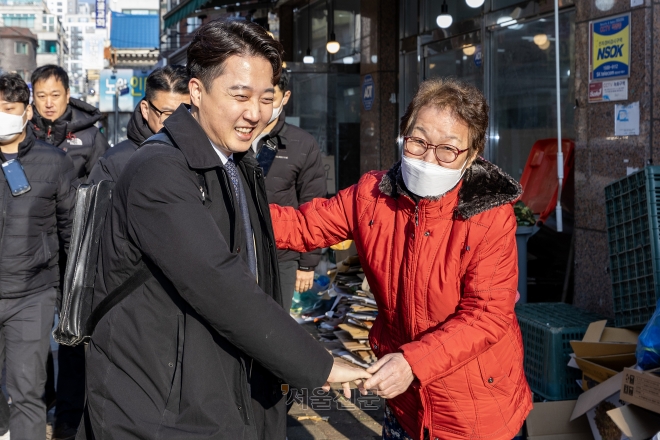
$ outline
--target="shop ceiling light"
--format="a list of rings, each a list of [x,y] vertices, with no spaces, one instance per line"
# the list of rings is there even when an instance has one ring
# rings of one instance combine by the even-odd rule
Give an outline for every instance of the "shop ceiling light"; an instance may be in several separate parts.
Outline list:
[[[313,64],[315,60],[313,56],[311,54],[311,50],[308,48],[306,52],[306,56],[303,59],[303,63],[308,64]]]
[[[516,20],[511,17],[507,16],[504,16],[497,19],[497,24],[503,26],[501,27],[506,27],[511,26],[517,24],[517,20]]]
[[[303,63],[308,64],[313,64],[315,60],[311,54],[311,50],[310,48],[312,44],[312,17],[311,4],[310,0],[308,0],[308,5],[307,9],[308,17],[308,47],[306,52],[306,56],[303,59]]]
[[[533,37],[533,39],[534,43],[539,46],[544,45],[548,40],[548,36],[545,34],[538,34]]]
[[[328,52],[332,54],[336,54],[340,49],[340,43],[336,40],[335,35],[336,34],[332,33],[330,38],[330,42],[329,40],[326,45],[326,49]]]
[[[476,47],[473,45],[468,45],[463,48],[463,53],[468,56],[473,56],[476,51]]]
[[[446,28],[450,27],[453,21],[452,16],[448,12],[448,6],[445,0],[444,0],[441,9],[441,14],[437,16],[436,21],[440,28]]]
[[[343,58],[343,63],[346,64],[352,64],[354,63],[354,59],[353,56],[348,56]]]
[[[480,7],[484,4],[484,0],[466,0],[467,5],[472,8],[476,8]]]
[[[601,11],[608,11],[613,8],[614,4],[615,4],[615,0],[595,0],[595,7]]]
[[[550,46],[550,41],[548,40],[543,44],[538,46],[539,48],[543,50],[547,50]]]

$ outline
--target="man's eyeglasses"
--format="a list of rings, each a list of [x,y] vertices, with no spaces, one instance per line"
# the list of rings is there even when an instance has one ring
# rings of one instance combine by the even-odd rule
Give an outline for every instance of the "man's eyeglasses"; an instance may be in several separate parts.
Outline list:
[[[433,148],[436,159],[440,162],[447,163],[453,163],[461,154],[469,150],[467,149],[461,150],[449,144],[433,145],[420,138],[408,136],[404,137],[404,145],[405,151],[414,156],[423,156],[429,148]]]
[[[162,122],[166,119],[172,114],[175,112],[173,111],[163,111],[157,108],[151,101],[147,100],[147,102],[150,108],[155,111],[158,116],[160,122]]]

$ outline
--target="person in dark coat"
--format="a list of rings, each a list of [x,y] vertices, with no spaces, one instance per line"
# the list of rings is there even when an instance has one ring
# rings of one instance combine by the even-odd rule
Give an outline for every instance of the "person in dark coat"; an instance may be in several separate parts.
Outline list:
[[[271,120],[265,130],[253,143],[252,148],[265,173],[266,189],[269,203],[297,208],[307,202],[327,195],[326,177],[322,162],[320,148],[312,135],[296,126],[285,122],[284,107],[292,95],[289,89],[290,73],[284,70],[276,87]],[[290,310],[294,291],[303,292],[313,287],[314,271],[320,260],[321,250],[300,253],[289,250],[277,250],[284,306],[285,310]],[[277,152],[273,155],[269,149],[273,149]]]
[[[43,397],[46,379],[46,360],[50,348],[49,337],[53,322],[58,285],[60,280],[58,264],[60,254],[68,250],[76,188],[78,184],[73,163],[65,153],[49,144],[37,140],[29,123],[33,111],[29,104],[30,92],[25,82],[16,74],[0,75],[0,157],[5,171],[7,162],[14,160],[19,162],[30,186],[29,192],[14,196],[4,173],[0,173],[0,202],[2,209],[0,220],[0,339],[0,353],[4,354],[8,397],[11,401],[9,428],[13,439],[38,439],[46,436],[46,407]]]
[[[45,65],[35,70],[31,77],[35,110],[30,122],[37,138],[55,146],[65,152],[73,161],[76,174],[80,182],[84,183],[93,167],[110,146],[95,124],[101,117],[100,110],[82,101],[70,97],[69,79],[65,70],[55,65]],[[58,365],[56,418],[53,436],[53,440],[67,440],[73,437],[81,417],[84,400],[84,346],[75,347],[60,346],[58,350]],[[47,396],[50,405],[53,390],[54,372],[50,369]],[[63,277],[66,260],[62,258],[59,264]]]
[[[33,103],[35,107],[31,121],[36,135],[38,139],[56,146],[67,153],[74,163],[79,181],[84,182],[98,160],[110,147],[106,139],[95,125],[102,117],[98,108],[77,99],[70,98],[69,79],[65,69],[55,65],[46,65],[36,69],[31,76],[33,91]]]
[[[286,392],[291,385],[311,392],[340,381],[349,395],[348,381],[368,377],[364,370],[333,363],[333,357],[282,309],[276,254],[262,171],[257,162],[246,154],[254,138],[264,129],[272,113],[273,91],[281,70],[282,46],[255,22],[214,20],[199,28],[188,48],[187,64],[190,74],[191,107],[183,105],[165,121],[162,132],[146,141],[129,160],[114,188],[112,203],[102,236],[93,302],[95,306],[145,264],[152,276],[100,319],[86,350],[87,405],[77,439],[276,439],[286,438]]]
[[[127,126],[127,133],[128,139],[116,145],[107,151],[94,166],[88,178],[88,183],[97,183],[102,180],[116,181],[130,157],[146,139],[159,131],[163,126],[163,122],[183,103],[190,104],[190,97],[188,87],[189,77],[185,66],[172,65],[156,69],[147,77],[145,91],[145,98],[137,105]]]

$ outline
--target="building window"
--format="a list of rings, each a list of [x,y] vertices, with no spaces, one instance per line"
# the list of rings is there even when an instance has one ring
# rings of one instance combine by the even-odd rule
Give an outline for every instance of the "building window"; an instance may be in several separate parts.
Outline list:
[[[186,30],[188,34],[191,34],[198,28],[202,25],[202,21],[201,18],[197,17],[190,17],[186,19]]]
[[[50,16],[44,15],[42,18],[43,30],[49,32],[55,32],[55,18],[54,16]]]
[[[53,40],[39,40],[38,52],[36,52],[40,54],[57,53],[58,51],[58,47],[57,41]]]
[[[34,28],[35,14],[3,14],[4,26],[8,27],[11,26],[30,28]]]
[[[24,42],[16,42],[15,45],[15,54],[27,55],[29,54],[28,43]]]

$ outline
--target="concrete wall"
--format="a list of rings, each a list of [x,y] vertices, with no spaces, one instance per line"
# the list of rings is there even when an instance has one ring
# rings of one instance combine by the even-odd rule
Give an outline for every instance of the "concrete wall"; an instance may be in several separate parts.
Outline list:
[[[608,271],[608,247],[606,227],[604,187],[613,181],[625,176],[627,167],[643,168],[650,160],[660,165],[660,95],[656,86],[660,78],[660,0],[644,0],[643,6],[631,8],[630,1],[617,0],[609,11],[600,11],[593,0],[576,0],[576,97],[578,101],[576,112],[575,199],[576,203],[575,224],[575,285],[574,304],[578,307],[613,316],[611,281]],[[629,99],[618,103],[640,102],[640,136],[614,137],[614,103],[588,103],[589,70],[589,21],[631,11],[631,75],[629,79]]]

